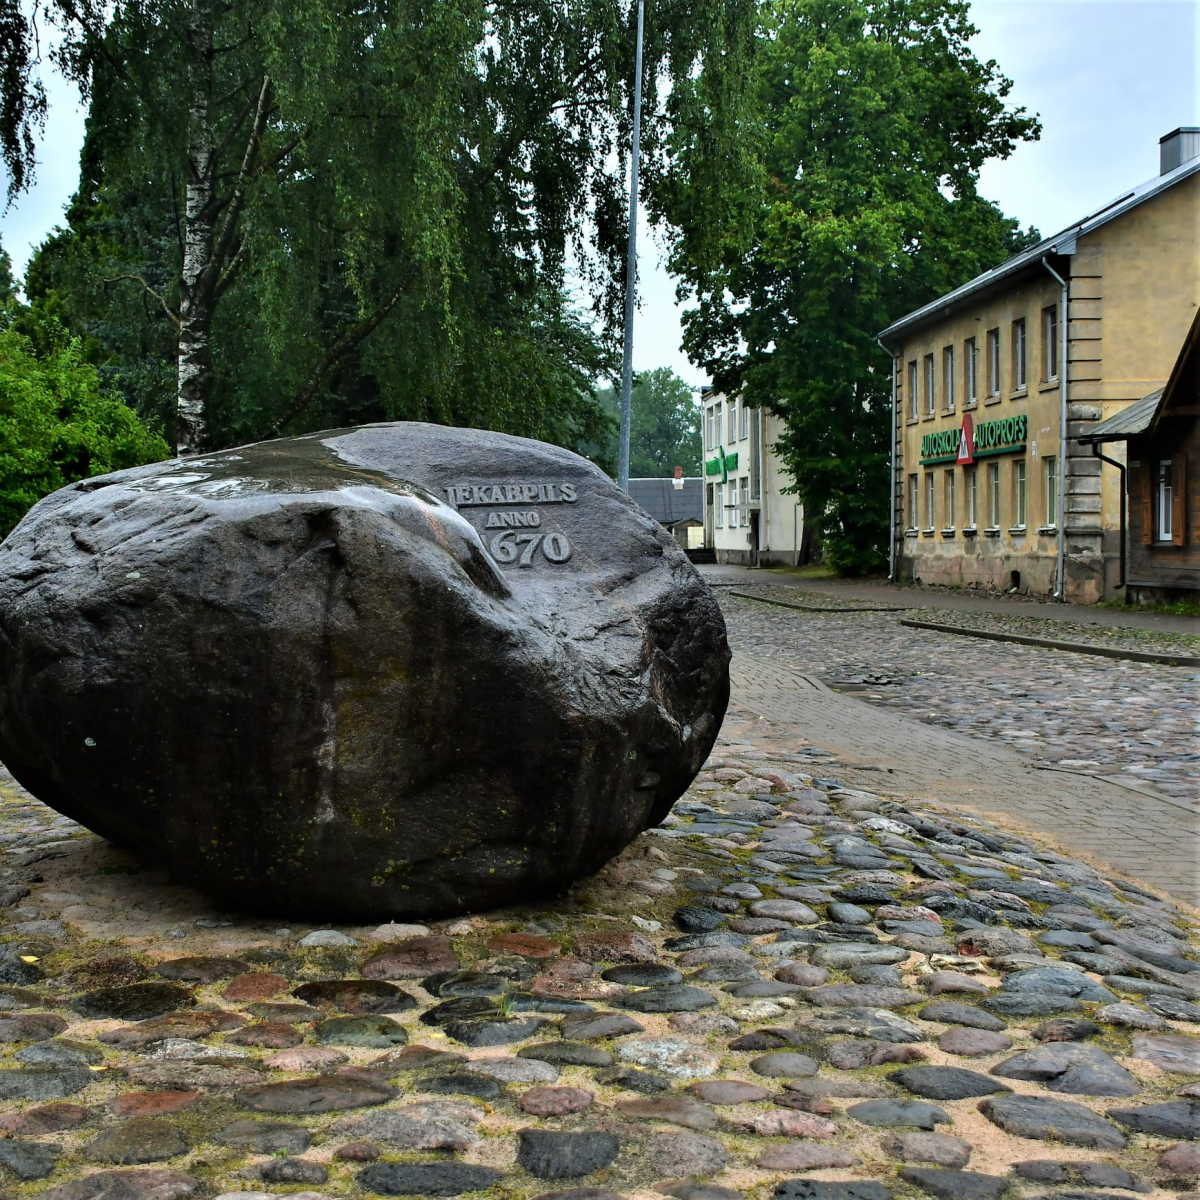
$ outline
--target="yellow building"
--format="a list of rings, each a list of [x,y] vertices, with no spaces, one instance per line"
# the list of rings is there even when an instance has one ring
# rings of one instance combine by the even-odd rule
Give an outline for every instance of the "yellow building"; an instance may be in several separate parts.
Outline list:
[[[1048,594],[1086,603],[1112,595],[1120,574],[1118,535],[1122,504],[1118,469],[1103,464],[1077,439],[1099,422],[1165,384],[1200,302],[1200,129],[1179,129],[1160,141],[1161,174],[1068,228],[887,327],[879,340],[894,357],[895,442],[893,463],[892,572],[897,579]]]

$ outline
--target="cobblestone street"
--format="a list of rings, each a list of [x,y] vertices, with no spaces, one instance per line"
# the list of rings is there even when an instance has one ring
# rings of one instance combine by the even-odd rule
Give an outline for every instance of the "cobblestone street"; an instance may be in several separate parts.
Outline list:
[[[830,686],[925,722],[1011,747],[1034,761],[1150,786],[1167,796],[1193,803],[1200,801],[1200,669],[1094,657],[1033,646],[986,641],[900,625],[901,612],[801,612],[739,598],[720,588],[732,645],[820,678]]]
[[[1050,1200],[1144,1195],[1156,1200],[1197,1196],[1200,987],[1193,916],[1127,879],[985,819],[896,793],[903,773],[880,763],[839,762],[786,723],[793,693],[806,687],[842,727],[869,708],[794,678],[769,695],[751,681],[764,673],[742,647],[735,650],[734,700],[711,760],[671,814],[594,877],[545,902],[419,925],[316,927],[259,915],[227,913],[0,781],[0,1173],[15,1200],[216,1200],[478,1194],[510,1200]],[[945,731],[933,729],[921,752],[937,758]]]

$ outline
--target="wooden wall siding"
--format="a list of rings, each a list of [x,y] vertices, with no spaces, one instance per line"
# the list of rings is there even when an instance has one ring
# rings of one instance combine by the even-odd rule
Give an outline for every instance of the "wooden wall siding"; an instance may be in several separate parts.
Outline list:
[[[1129,473],[1129,501],[1128,574],[1130,583],[1175,588],[1200,588],[1200,420],[1193,418],[1164,420],[1160,433],[1152,439],[1132,440],[1129,444],[1130,468]],[[1173,474],[1182,474],[1183,486],[1177,495],[1173,515],[1173,545],[1152,542],[1154,526],[1154,493],[1158,461],[1172,458]]]

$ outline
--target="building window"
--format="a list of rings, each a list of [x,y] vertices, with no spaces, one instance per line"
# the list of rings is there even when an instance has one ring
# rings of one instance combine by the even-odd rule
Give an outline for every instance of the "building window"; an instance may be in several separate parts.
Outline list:
[[[943,367],[945,402],[945,408],[949,411],[954,410],[956,401],[955,396],[955,381],[954,346],[946,346],[943,351]]]
[[[738,516],[740,525],[744,528],[748,528],[750,523],[749,518],[749,481],[748,477],[743,477],[740,484],[740,496]]]
[[[714,490],[715,494],[714,503],[714,522],[715,528],[723,528],[724,524],[724,513],[723,509],[724,497],[724,489],[722,484],[716,484]]]
[[[932,532],[935,526],[935,483],[934,472],[928,470],[925,475],[926,506],[925,517],[925,528]]]
[[[977,469],[973,467],[964,467],[964,475],[966,510],[966,520],[965,529],[975,529],[977,522]]]
[[[909,475],[908,498],[908,528],[915,531],[919,526],[919,479],[917,473],[913,473]]]
[[[738,401],[727,403],[727,419],[726,440],[731,443],[736,440],[737,426],[737,415]]]
[[[721,441],[723,424],[722,426],[722,404],[717,404],[714,409],[714,435],[713,448],[717,447]]]
[[[1058,484],[1057,463],[1055,457],[1050,456],[1043,459],[1045,475],[1046,515],[1046,526],[1057,526],[1058,520]]]
[[[1000,526],[1001,503],[1000,498],[1000,473],[999,462],[987,463],[988,483],[988,527],[997,530]]]
[[[1013,322],[1012,330],[1013,342],[1013,384],[1014,390],[1021,390],[1027,387],[1027,364],[1026,321],[1022,318]]]
[[[911,419],[915,420],[919,417],[918,404],[918,366],[916,360],[911,360],[908,365],[908,378],[909,410]]]
[[[714,425],[714,407],[710,405],[706,410],[705,441],[706,449],[710,450],[715,448]]]
[[[976,338],[967,338],[964,344],[964,404],[972,404],[977,400],[978,396],[977,388],[978,384],[977,374],[978,368],[978,351]]]
[[[1013,507],[1014,519],[1013,524],[1015,528],[1022,528],[1026,527],[1027,507],[1027,496],[1026,463],[1024,459],[1017,459],[1013,465]]]
[[[1051,306],[1043,310],[1044,368],[1046,382],[1057,380],[1059,371],[1059,332],[1057,306]]]
[[[953,529],[955,525],[955,505],[956,471],[953,467],[945,470],[945,509],[944,514],[945,520],[944,524],[946,529]]]
[[[1173,538],[1173,506],[1172,465],[1171,460],[1161,460],[1158,465],[1156,495],[1156,540],[1170,542]]]
[[[743,440],[749,437],[750,409],[743,401],[740,406],[740,421],[739,440]]]
[[[924,371],[925,409],[927,414],[931,415],[935,413],[935,391],[934,368],[934,357],[932,353],[924,356]]]
[[[998,396],[1000,392],[1000,332],[998,328],[987,331],[987,346],[988,392],[989,396]]]

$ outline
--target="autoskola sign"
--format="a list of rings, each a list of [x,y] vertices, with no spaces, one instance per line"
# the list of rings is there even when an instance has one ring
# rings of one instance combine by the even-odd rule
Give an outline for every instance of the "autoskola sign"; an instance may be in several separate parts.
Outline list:
[[[960,428],[952,428],[926,434],[922,437],[920,462],[923,466],[951,462],[969,465],[980,457],[1025,451],[1028,429],[1028,418],[1024,414],[976,424],[967,413]]]

